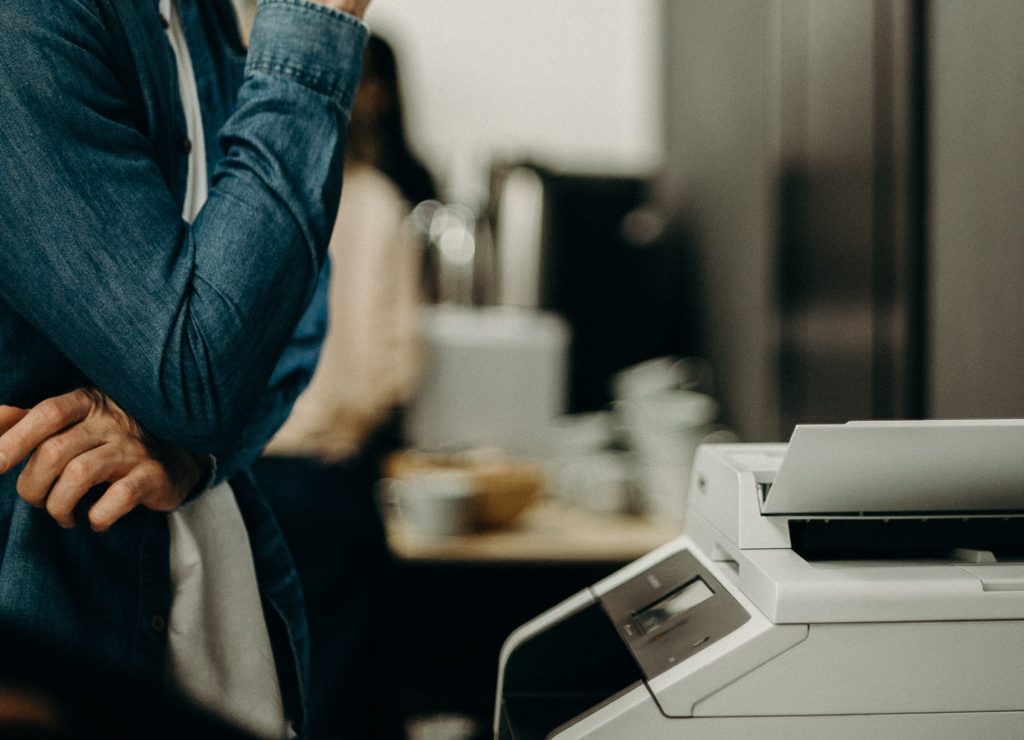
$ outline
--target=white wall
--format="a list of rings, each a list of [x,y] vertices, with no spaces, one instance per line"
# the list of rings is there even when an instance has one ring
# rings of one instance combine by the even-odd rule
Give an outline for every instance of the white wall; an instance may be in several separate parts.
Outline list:
[[[477,196],[490,160],[529,157],[541,163],[576,171],[645,173],[659,167],[663,156],[660,28],[661,4],[656,0],[449,0],[374,0],[366,20],[395,45],[399,61],[412,145],[447,187],[451,198],[470,201]]]

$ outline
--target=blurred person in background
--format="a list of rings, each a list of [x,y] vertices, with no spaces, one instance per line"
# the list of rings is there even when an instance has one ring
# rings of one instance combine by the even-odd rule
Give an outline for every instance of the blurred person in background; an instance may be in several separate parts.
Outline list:
[[[383,738],[404,736],[397,698],[398,659],[388,649],[394,643],[392,604],[398,584],[375,493],[385,455],[401,445],[399,411],[413,389],[418,363],[416,340],[420,249],[408,221],[411,202],[434,197],[433,179],[406,147],[394,54],[383,39],[371,35],[365,54],[363,78],[353,105],[339,214],[331,239],[328,329],[314,378],[254,469],[260,489],[266,491],[296,560],[306,602],[311,638],[310,734],[311,738]]]
[[[0,357],[0,622],[53,645],[87,651],[90,662],[138,678],[138,687],[177,686],[192,698],[262,737],[288,737],[299,727],[308,646],[296,576],[276,523],[244,472],[282,422],[313,371],[323,320],[315,291],[326,288],[325,252],[339,197],[346,123],[359,74],[366,31],[360,20],[369,0],[261,0],[246,59],[234,13],[228,0],[78,3],[0,1]],[[108,686],[105,709],[114,714],[133,699]]]
[[[407,142],[402,101],[402,90],[395,53],[391,45],[379,35],[373,34],[368,40],[364,58],[364,74],[359,88],[357,106],[361,110],[353,116],[350,126],[353,131],[348,152],[352,158],[373,166],[390,179],[411,207],[437,197],[436,184],[430,172],[411,150]]]

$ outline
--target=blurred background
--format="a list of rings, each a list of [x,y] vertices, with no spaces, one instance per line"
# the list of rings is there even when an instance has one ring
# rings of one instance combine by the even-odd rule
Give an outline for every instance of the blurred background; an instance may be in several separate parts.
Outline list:
[[[681,531],[692,455],[701,441],[786,441],[796,423],[840,423],[856,419],[1024,417],[1024,128],[1024,3],[1019,0],[521,0],[504,4],[467,0],[375,0],[369,23],[396,51],[406,141],[436,183],[436,198],[409,204],[423,298],[418,319],[419,374],[402,412],[403,447],[390,458],[381,492],[388,511],[387,538],[401,570],[393,596],[395,689],[409,733],[417,737],[486,737],[493,699],[498,650],[510,629]]]
[[[1014,0],[988,2],[801,0],[730,1],[662,0],[476,3],[471,0],[386,0],[373,7],[372,27],[393,42],[400,58],[409,141],[440,182],[445,198],[499,219],[500,193],[492,190],[496,174],[522,164],[538,168],[545,222],[538,250],[548,250],[541,307],[566,308],[647,335],[631,351],[611,346],[624,338],[600,329],[608,358],[586,354],[588,368],[573,364],[570,409],[597,407],[611,371],[659,353],[699,354],[711,361],[723,418],[746,440],[786,439],[794,423],[897,417],[1017,416],[1024,405],[1023,251],[1024,102],[1016,89],[1024,61],[1024,4]],[[589,341],[590,326],[570,324],[581,342]],[[494,232],[531,229],[521,223],[497,225]],[[515,261],[515,243],[495,259]]]

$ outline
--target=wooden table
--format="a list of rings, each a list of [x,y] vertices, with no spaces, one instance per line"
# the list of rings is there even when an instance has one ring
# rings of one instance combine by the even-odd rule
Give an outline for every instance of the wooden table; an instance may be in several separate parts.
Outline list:
[[[681,533],[681,527],[655,523],[641,517],[593,513],[549,498],[524,511],[512,527],[455,536],[429,537],[417,533],[414,528],[394,517],[389,518],[387,525],[390,546],[397,557],[407,561],[538,562],[629,562],[654,549]]]

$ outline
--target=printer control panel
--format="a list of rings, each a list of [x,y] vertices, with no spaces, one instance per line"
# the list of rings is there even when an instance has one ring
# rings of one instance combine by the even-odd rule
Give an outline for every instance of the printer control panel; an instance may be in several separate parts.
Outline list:
[[[646,571],[613,589],[600,598],[601,605],[648,680],[677,665],[738,628],[749,619],[749,614],[708,570],[688,551],[683,550],[669,556]]]

